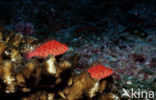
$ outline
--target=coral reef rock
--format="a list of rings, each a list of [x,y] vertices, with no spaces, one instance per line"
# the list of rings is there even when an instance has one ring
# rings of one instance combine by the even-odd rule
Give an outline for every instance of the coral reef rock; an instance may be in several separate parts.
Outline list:
[[[112,83],[106,82],[111,79],[112,81],[112,78],[108,78],[104,77],[105,78],[99,80],[92,77],[91,76],[89,72],[85,71],[84,71],[80,73],[79,74],[74,71],[75,65],[71,61],[65,60],[58,58],[56,58],[52,55],[48,55],[47,57],[41,58],[35,58],[27,59],[23,56],[29,51],[32,51],[32,49],[37,47],[40,43],[35,38],[31,37],[25,37],[18,33],[9,32],[3,31],[4,32],[0,32],[1,35],[0,40],[0,97],[3,97],[7,99],[26,100],[72,100],[83,99],[87,100],[92,99],[96,99],[100,98],[99,100],[103,100],[102,98],[106,97],[105,96],[111,100],[113,100],[113,95],[114,95],[111,91],[111,89],[107,90],[106,89],[111,86],[108,86]]]

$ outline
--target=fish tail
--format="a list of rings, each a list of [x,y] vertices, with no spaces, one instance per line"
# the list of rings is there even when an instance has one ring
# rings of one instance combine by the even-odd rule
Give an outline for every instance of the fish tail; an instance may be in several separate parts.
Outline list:
[[[24,56],[24,58],[28,60],[32,58],[32,52],[27,52]]]

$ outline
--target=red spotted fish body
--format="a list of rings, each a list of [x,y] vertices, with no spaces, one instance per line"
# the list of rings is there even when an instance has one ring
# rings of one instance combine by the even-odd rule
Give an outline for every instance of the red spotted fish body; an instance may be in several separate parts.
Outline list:
[[[68,47],[66,45],[59,42],[55,40],[50,40],[52,41],[49,41],[41,45],[34,50],[34,51],[26,53],[25,57],[27,58],[25,59],[31,59],[33,57],[43,57],[43,58],[48,56],[50,54],[54,55],[52,56],[57,56],[63,54],[67,51],[68,51]]]
[[[90,67],[88,70],[89,74],[90,72],[91,77],[96,79],[100,80],[109,76],[113,74],[115,72],[110,68],[106,67],[102,65],[97,65]]]

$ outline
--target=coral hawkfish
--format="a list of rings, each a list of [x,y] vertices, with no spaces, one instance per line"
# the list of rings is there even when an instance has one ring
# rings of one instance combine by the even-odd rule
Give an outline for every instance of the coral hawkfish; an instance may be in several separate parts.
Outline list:
[[[106,78],[114,73],[114,71],[110,68],[106,67],[102,65],[97,65],[90,67],[88,70],[89,74],[90,72],[91,77],[99,80]]]
[[[50,40],[52,41],[49,41],[39,46],[34,50],[26,53],[25,56],[26,59],[31,59],[33,57],[39,57],[44,58],[51,54],[51,55],[56,56],[64,54],[67,50],[68,52],[68,48],[65,44],[59,43],[61,42],[54,40]]]

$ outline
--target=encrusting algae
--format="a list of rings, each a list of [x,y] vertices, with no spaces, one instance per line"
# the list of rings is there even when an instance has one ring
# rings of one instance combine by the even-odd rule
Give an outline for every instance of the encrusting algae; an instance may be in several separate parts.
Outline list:
[[[90,100],[90,99],[95,100],[105,100],[103,98],[111,98],[110,100],[116,100],[113,97],[114,94],[110,91],[105,92],[106,88],[113,83],[107,81],[113,78],[106,78],[111,76],[114,72],[109,68],[103,67],[99,65],[94,69],[99,68],[95,73],[92,69],[96,66],[94,66],[87,70],[79,74],[75,72],[71,61],[64,60],[56,58],[55,56],[61,55],[65,53],[68,49],[66,45],[59,42],[55,40],[52,40],[46,43],[39,46],[40,43],[36,42],[38,40],[31,37],[25,37],[20,34],[16,34],[12,32],[8,32],[7,35],[3,32],[0,32],[2,36],[1,35],[0,42],[0,95],[1,97],[5,96],[6,99],[12,98],[10,99],[31,100],[77,100],[81,99]],[[29,52],[35,52],[36,54],[28,56]],[[32,58],[36,56],[38,58]],[[102,71],[98,73],[98,70]],[[101,72],[105,72],[105,74],[103,73]]]

